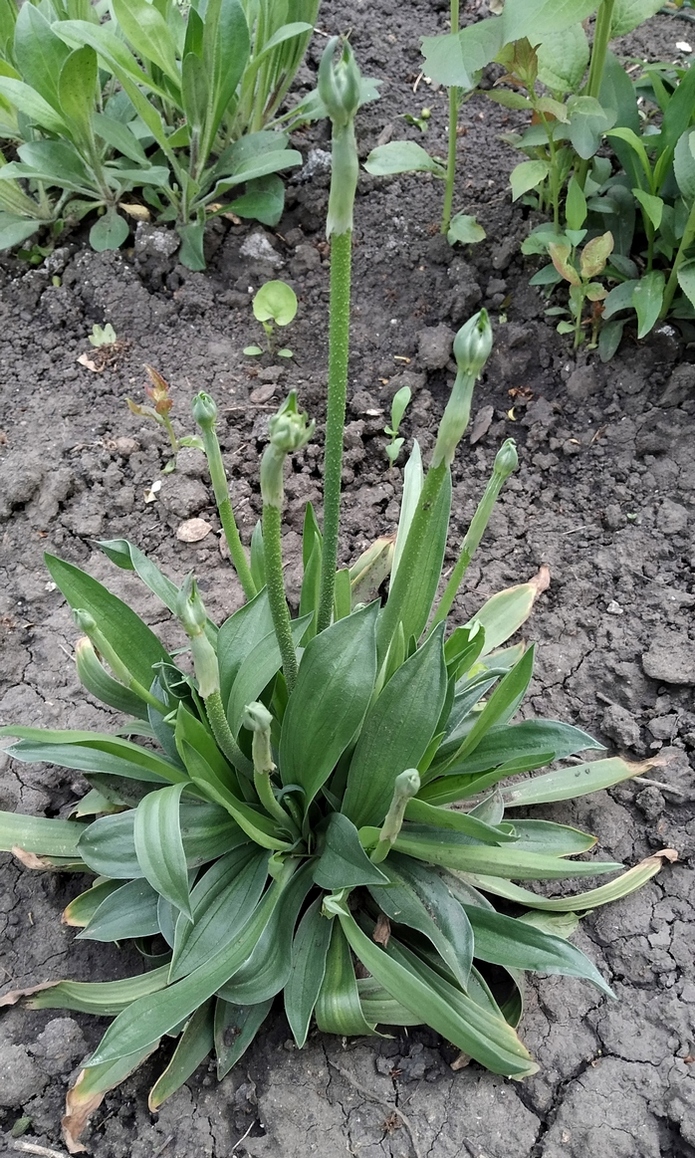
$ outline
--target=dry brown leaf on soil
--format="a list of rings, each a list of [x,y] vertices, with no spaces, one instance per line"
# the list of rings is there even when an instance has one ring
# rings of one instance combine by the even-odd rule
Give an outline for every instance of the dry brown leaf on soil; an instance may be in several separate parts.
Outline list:
[[[23,998],[31,996],[36,993],[57,986],[60,982],[58,981],[50,981],[25,988],[11,991],[0,997],[0,1007],[6,1007],[14,1005]]]
[[[182,523],[178,528],[176,532],[176,537],[178,541],[189,543],[196,543],[202,541],[212,530],[212,526],[206,520],[199,518],[192,518]]]
[[[391,930],[390,920],[382,913],[380,913],[377,920],[372,936],[373,941],[386,949],[390,940]]]
[[[119,205],[120,209],[136,221],[149,222],[151,218],[150,210],[145,206],[138,204],[126,204],[122,202]]]
[[[50,859],[38,856],[37,854],[25,850],[20,847],[16,846],[11,849],[12,855],[16,857],[24,867],[33,870],[54,869],[55,865]]]
[[[536,574],[527,581],[535,590],[534,598],[538,598],[538,596],[547,590],[550,584],[551,578],[549,566],[545,564],[541,564],[540,568]]]
[[[470,441],[472,445],[478,442],[488,431],[492,422],[494,414],[494,408],[490,405],[485,405],[477,413],[471,431]]]

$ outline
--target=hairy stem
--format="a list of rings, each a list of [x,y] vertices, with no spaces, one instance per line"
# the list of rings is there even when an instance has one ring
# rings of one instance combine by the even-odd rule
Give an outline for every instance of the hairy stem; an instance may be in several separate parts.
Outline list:
[[[241,541],[230,498],[227,478],[225,472],[218,440],[214,429],[203,429],[202,436],[217,508],[234,569],[247,599],[252,599],[257,592],[245,551]]]
[[[253,775],[253,765],[241,750],[229,727],[220,692],[216,691],[206,697],[204,702],[207,716],[215,739],[221,751],[237,770],[248,776]]]
[[[441,227],[441,233],[446,234],[450,226],[452,214],[456,166],[457,135],[460,100],[460,94],[457,86],[450,86],[449,93],[448,147],[444,197]],[[458,33],[460,20],[459,0],[450,0],[450,25],[452,33]]]
[[[592,48],[588,79],[583,95],[598,99],[602,84],[611,29],[615,0],[601,0],[597,15]],[[584,189],[590,163],[590,159],[582,159],[576,175],[581,188]]]
[[[281,544],[281,508],[265,502],[262,517],[267,592],[276,636],[282,660],[283,670],[289,693],[293,690],[297,680],[298,668],[296,653],[291,628],[291,621],[285,593]]]

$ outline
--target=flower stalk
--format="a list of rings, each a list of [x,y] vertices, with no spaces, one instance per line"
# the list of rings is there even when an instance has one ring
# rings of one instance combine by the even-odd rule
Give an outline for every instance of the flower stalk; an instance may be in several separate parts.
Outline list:
[[[318,80],[318,90],[332,123],[332,170],[327,227],[327,236],[331,242],[329,352],[326,430],[324,464],[324,502],[322,567],[317,622],[318,633],[330,625],[333,613],[339,530],[342,466],[348,371],[353,211],[359,168],[354,126],[354,120],[360,99],[360,74],[349,44],[334,37],[329,42],[322,57]]]
[[[392,801],[380,832],[379,840],[371,855],[372,862],[376,864],[384,860],[392,848],[402,828],[407,804],[420,791],[421,781],[417,769],[413,768],[406,770],[396,777],[393,794]]]
[[[77,625],[109,666],[117,680],[157,711],[161,712],[163,708],[161,701],[148,689],[143,686],[132,674],[103,633],[92,614],[83,609],[77,609],[74,613],[74,618]]]
[[[271,780],[271,776],[276,767],[273,759],[271,737],[272,715],[261,701],[257,701],[247,704],[241,724],[252,732],[252,752],[254,785],[260,801],[265,810],[285,827],[294,827],[292,820],[275,797]]]
[[[228,484],[216,431],[217,407],[213,400],[207,393],[201,392],[195,398],[193,404],[193,417],[201,432],[204,451],[207,459],[215,499],[220,519],[234,569],[238,577],[247,600],[252,599],[257,593],[256,587],[239,533],[230,498]]]
[[[307,415],[298,411],[296,393],[292,391],[277,413],[269,421],[270,441],[263,454],[260,471],[261,491],[263,504],[262,521],[267,592],[288,691],[294,688],[299,673],[284,582],[281,540],[281,521],[284,498],[283,471],[287,455],[305,446],[312,436],[315,424],[307,421]]]

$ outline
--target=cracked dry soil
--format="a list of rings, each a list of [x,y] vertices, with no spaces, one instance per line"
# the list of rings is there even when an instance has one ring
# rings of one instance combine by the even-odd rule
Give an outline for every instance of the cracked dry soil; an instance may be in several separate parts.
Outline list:
[[[489,240],[467,252],[452,251],[435,232],[441,192],[428,178],[361,179],[356,215],[353,333],[345,474],[345,560],[395,523],[402,470],[387,470],[382,431],[394,390],[410,384],[414,400],[403,430],[429,451],[451,379],[451,333],[480,304],[491,309],[497,344],[473,405],[483,433],[460,452],[454,489],[453,542],[463,534],[503,437],[517,438],[521,465],[504,492],[456,610],[465,619],[492,593],[549,565],[553,580],[526,629],[541,649],[526,713],[575,721],[627,757],[659,756],[656,784],[631,783],[546,814],[590,828],[607,857],[632,863],[665,845],[681,855],[641,892],[584,920],[577,939],[613,985],[619,1000],[611,1004],[576,979],[542,978],[529,986],[522,1032],[542,1069],[519,1085],[470,1067],[454,1073],[452,1049],[429,1032],[346,1042],[317,1035],[298,1053],[278,1012],[236,1069],[219,1086],[205,1064],[155,1118],[145,1109],[151,1066],[106,1098],[85,1137],[94,1158],[308,1158],[455,1158],[691,1158],[695,1153],[693,910],[692,886],[695,645],[692,530],[695,502],[695,353],[666,328],[639,348],[630,336],[608,367],[583,353],[576,358],[550,326],[518,253],[527,211],[510,205],[505,180],[515,158],[496,138],[510,115],[479,98],[464,110],[457,206],[478,214]],[[322,231],[328,179],[319,155],[316,176],[291,180],[282,228],[258,247],[244,245],[259,227],[218,222],[210,230],[208,272],[190,274],[143,229],[132,251],[97,255],[72,237],[41,268],[30,270],[6,256],[1,269],[0,456],[0,721],[59,727],[111,727],[113,720],[80,690],[71,656],[77,630],[41,564],[45,548],[84,566],[132,602],[173,647],[182,642],[134,579],[112,567],[94,547],[95,538],[130,538],[175,578],[196,569],[211,614],[222,621],[241,601],[219,548],[218,525],[201,456],[184,450],[176,474],[160,475],[168,453],[162,433],[126,411],[125,395],[142,398],[145,361],[155,365],[173,385],[176,429],[189,430],[189,401],[201,386],[212,391],[222,411],[221,436],[243,534],[247,539],[260,510],[255,478],[268,415],[289,387],[318,421],[322,421],[328,272]],[[384,79],[383,97],[358,119],[362,156],[379,140],[408,133],[401,114],[432,106],[428,146],[443,149],[446,97],[419,84],[418,34],[445,30],[445,3],[422,0],[326,0],[321,27],[330,33],[352,27],[352,42],[365,73]],[[55,978],[106,979],[142,969],[133,951],[74,941],[59,912],[82,887],[76,878],[28,871],[3,856],[0,901],[0,982],[4,990]],[[67,1083],[104,1029],[88,1016],[29,1012],[15,1006],[0,1020],[0,1153],[15,1153],[12,1126],[26,1117],[23,1142],[61,1150],[59,1124]],[[247,294],[272,275],[293,284],[301,306],[290,336],[295,361],[281,369],[244,360],[240,349],[256,337]],[[84,787],[78,776],[52,767],[17,767],[1,756],[0,807],[44,815],[63,814]],[[319,433],[288,479],[287,579],[295,591],[303,504],[319,497]],[[76,363],[93,323],[109,321],[125,344],[119,359],[95,375]],[[671,59],[684,28],[661,16],[632,37],[623,51],[652,59]],[[197,544],[176,541],[176,528],[195,515],[210,521],[212,532]],[[299,80],[311,87],[323,41],[317,37]],[[300,149],[327,148],[326,129],[296,135]],[[163,480],[155,502],[143,498],[155,480]]]

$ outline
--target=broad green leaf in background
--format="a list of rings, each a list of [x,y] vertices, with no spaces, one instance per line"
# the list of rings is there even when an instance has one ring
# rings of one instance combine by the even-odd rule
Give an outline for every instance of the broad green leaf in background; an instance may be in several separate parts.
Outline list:
[[[58,82],[61,70],[69,51],[67,47],[51,28],[49,23],[36,5],[29,4],[20,6],[17,16],[14,34],[14,52],[17,65],[24,82],[31,87],[60,115],[61,105],[58,93]]]
[[[695,306],[695,259],[684,263],[679,267],[677,275],[678,282],[681,289],[691,303]]]
[[[638,322],[638,339],[645,337],[655,325],[659,317],[662,307],[665,285],[664,273],[660,270],[653,270],[641,277],[634,289],[632,296],[632,303],[637,314]]]
[[[192,921],[192,917],[188,881],[188,872],[180,824],[180,802],[184,785],[173,785],[147,794],[136,808],[134,822],[134,841],[136,853],[143,874],[157,892],[166,898]]]
[[[284,716],[281,735],[279,764],[284,784],[299,784],[304,788],[307,807],[330,774],[337,761],[356,733],[363,719],[370,701],[376,675],[376,653],[375,630],[378,604],[373,604],[337,622],[310,641],[302,657],[297,683]]]
[[[375,1027],[366,1021],[360,1002],[354,967],[346,937],[338,921],[329,922],[331,929],[331,937],[326,960],[324,977],[315,1007],[316,1024],[321,1031],[343,1035],[368,1035],[373,1033]]]
[[[614,38],[628,34],[655,14],[664,5],[658,0],[616,0],[611,17],[610,37]]]
[[[456,243],[465,244],[475,244],[485,239],[486,233],[484,229],[477,221],[475,217],[461,213],[457,213],[452,218],[447,235],[447,239],[451,245]]]
[[[111,892],[101,903],[82,932],[77,935],[79,939],[113,942],[130,938],[153,936],[158,932],[157,907],[158,895],[146,880],[132,880]]]
[[[130,232],[130,227],[124,217],[119,214],[113,207],[109,207],[103,216],[99,217],[95,224],[91,227],[89,236],[90,244],[95,251],[99,252],[118,249],[126,240]]]
[[[214,1037],[217,1062],[217,1078],[221,1081],[243,1055],[251,1044],[273,1005],[273,999],[255,1005],[237,1006],[218,998],[216,1004],[214,1024]]]
[[[187,1023],[180,1037],[170,1062],[151,1090],[148,1099],[148,1107],[151,1113],[156,1113],[161,1105],[184,1084],[210,1052],[214,1044],[213,1028],[214,1020],[214,999],[208,999],[193,1014]]]
[[[62,66],[58,81],[58,91],[61,109],[66,120],[74,127],[77,140],[89,147],[92,131],[92,116],[97,96],[97,76],[98,72],[96,51],[90,46],[86,46],[69,53]]]
[[[589,62],[589,46],[587,36],[581,23],[576,23],[558,32],[545,34],[537,49],[538,69],[538,79],[550,92],[563,95],[579,91]]]
[[[683,132],[675,147],[673,159],[675,176],[681,195],[690,206],[695,202],[695,130]]]
[[[517,200],[525,193],[537,187],[550,174],[550,164],[544,160],[530,160],[522,162],[515,166],[510,175],[510,181],[512,189],[512,199]]]
[[[372,176],[381,176],[411,172],[430,172],[440,177],[445,177],[445,167],[438,161],[431,157],[423,147],[412,141],[398,141],[375,147],[369,155],[364,167]]]
[[[176,50],[171,30],[158,8],[147,0],[111,0],[115,18],[120,29],[125,37],[140,55],[154,64],[176,85],[180,84],[180,74],[176,58]]]
[[[362,845],[356,828],[346,816],[340,813],[332,813],[324,834],[325,846],[314,869],[314,881],[320,887],[330,891],[337,891],[341,889],[373,884],[387,884],[387,878],[381,870],[371,862]]]
[[[367,713],[350,765],[342,810],[357,827],[381,822],[391,801],[395,778],[406,768],[418,766],[435,731],[444,703],[447,687],[447,675],[442,650],[443,624],[396,672]]]

